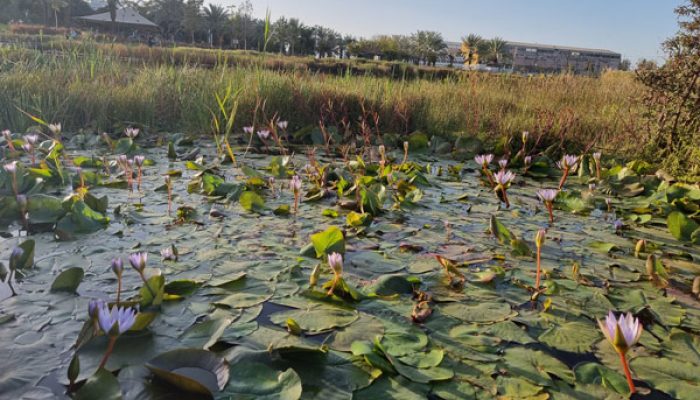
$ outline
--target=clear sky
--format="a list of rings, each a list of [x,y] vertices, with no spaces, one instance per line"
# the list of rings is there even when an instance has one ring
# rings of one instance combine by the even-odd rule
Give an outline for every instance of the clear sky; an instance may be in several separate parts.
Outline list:
[[[342,33],[355,36],[370,37],[377,34],[408,34],[419,30],[435,30],[441,32],[447,41],[457,41],[467,33],[476,33],[486,37],[499,36],[507,40],[607,49],[619,52],[634,62],[640,58],[661,58],[660,43],[677,31],[677,21],[673,10],[684,0],[252,0],[255,16],[262,18],[268,6],[272,13],[273,20],[281,16],[298,18],[307,25],[324,25]],[[208,0],[226,6],[240,4],[241,0]]]

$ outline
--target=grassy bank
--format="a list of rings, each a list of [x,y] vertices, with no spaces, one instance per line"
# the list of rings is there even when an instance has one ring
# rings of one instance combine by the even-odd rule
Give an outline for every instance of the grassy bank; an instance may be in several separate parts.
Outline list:
[[[212,68],[193,65],[152,65],[105,56],[104,50],[95,48],[91,51],[63,53],[59,56],[32,50],[5,49],[1,55],[0,74],[0,126],[22,131],[33,123],[18,108],[52,121],[62,122],[67,129],[113,130],[130,123],[143,125],[150,131],[181,131],[207,133],[211,128],[211,111],[216,108],[215,93],[222,93],[229,85],[241,91],[237,129],[252,122],[256,104],[264,104],[264,109],[257,113],[257,122],[277,115],[290,121],[290,128],[297,129],[318,124],[322,118],[329,126],[347,120],[354,131],[359,130],[358,117],[376,113],[381,131],[404,134],[419,130],[431,135],[449,136],[459,132],[491,138],[526,130],[544,133],[547,141],[553,143],[562,140],[583,145],[598,137],[600,147],[632,154],[639,146],[639,99],[641,88],[628,73],[608,73],[598,79],[563,75],[529,77],[466,73],[440,80],[400,80],[368,76],[323,74],[300,70],[289,72],[254,66],[230,67],[224,64]]]

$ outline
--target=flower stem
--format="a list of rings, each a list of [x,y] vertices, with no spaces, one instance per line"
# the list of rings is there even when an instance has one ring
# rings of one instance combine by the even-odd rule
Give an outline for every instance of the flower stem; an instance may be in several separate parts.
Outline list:
[[[620,357],[624,371],[630,391],[631,395],[632,394],[636,393],[636,389],[632,378],[631,373],[628,362],[624,353],[623,352],[619,352]]]
[[[108,346],[106,351],[98,367],[98,371],[104,367],[110,356],[113,351],[117,338],[117,336],[110,336]]]
[[[510,208],[510,206],[509,199],[508,199],[505,187],[502,187],[501,190],[503,195],[503,199],[506,205],[506,208]]]
[[[536,277],[535,290],[539,290],[540,286],[541,266],[541,247],[539,246],[537,247],[536,260],[537,266]]]
[[[569,173],[569,168],[565,168],[564,171],[564,173],[560,181],[559,186],[559,190],[562,190],[565,183],[568,177]]]
[[[155,292],[152,290],[143,272],[139,272],[140,276],[143,281],[145,286],[152,296],[155,301],[156,296]]]
[[[548,202],[547,204],[547,208],[549,213],[550,224],[553,224],[554,220],[553,213],[553,208],[552,204]]]
[[[117,290],[116,303],[117,307],[119,306],[120,302],[120,297],[122,285],[121,275],[119,276],[118,277],[118,285]]]
[[[484,166],[483,169],[484,174],[486,175],[492,188],[495,187],[495,183],[494,183],[492,175],[490,171],[487,167]]]

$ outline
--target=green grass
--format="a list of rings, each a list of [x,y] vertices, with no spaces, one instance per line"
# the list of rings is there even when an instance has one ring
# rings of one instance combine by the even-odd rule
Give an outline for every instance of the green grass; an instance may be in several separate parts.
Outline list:
[[[223,63],[212,68],[193,65],[152,64],[137,60],[126,61],[101,47],[92,46],[63,52],[59,55],[20,49],[1,49],[0,83],[0,126],[18,130],[27,129],[32,123],[19,109],[52,121],[62,122],[67,130],[117,130],[128,124],[139,124],[152,131],[208,133],[211,129],[211,110],[216,110],[215,93],[222,93],[229,84],[242,91],[236,130],[252,122],[256,104],[265,104],[257,114],[257,124],[276,115],[289,120],[293,129],[317,125],[322,118],[329,126],[343,120],[349,121],[354,132],[359,130],[358,117],[376,112],[381,131],[402,135],[418,130],[428,134],[448,137],[464,133],[494,140],[525,130],[544,134],[543,144],[564,143],[583,146],[597,138],[599,147],[634,155],[638,148],[639,125],[641,88],[632,75],[625,73],[606,73],[600,78],[575,77],[567,75],[527,77],[464,72],[441,80],[414,79],[404,80],[354,74],[335,75],[310,72],[302,68],[292,71],[271,68],[264,64],[275,58],[258,59],[258,63],[235,67]]]

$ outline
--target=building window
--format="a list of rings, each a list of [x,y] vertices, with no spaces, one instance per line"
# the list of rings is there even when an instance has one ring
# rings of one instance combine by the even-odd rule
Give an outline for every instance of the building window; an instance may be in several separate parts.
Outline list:
[[[531,53],[536,53],[537,51],[537,49],[533,48],[526,48],[526,50],[524,51]]]
[[[580,52],[572,52],[571,55],[574,56],[580,56]]]

